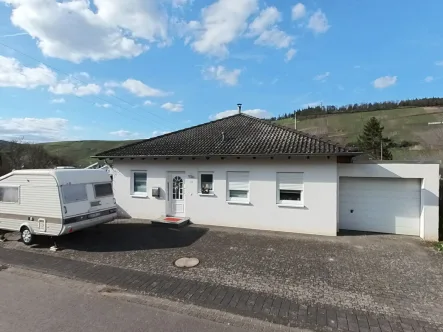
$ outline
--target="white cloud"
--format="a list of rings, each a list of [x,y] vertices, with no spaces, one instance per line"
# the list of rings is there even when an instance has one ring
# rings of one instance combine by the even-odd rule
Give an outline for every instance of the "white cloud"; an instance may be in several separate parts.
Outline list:
[[[153,131],[151,137],[154,137],[164,135],[170,132],[168,131],[161,131],[155,130],[157,131]]]
[[[53,85],[49,87],[48,91],[54,94],[59,95],[70,95],[70,94],[78,96],[95,95],[99,94],[101,92],[101,88],[98,84],[91,83],[83,85],[77,82],[73,82],[69,77],[68,79],[62,80]]]
[[[259,118],[268,118],[274,116],[269,111],[261,109],[252,109],[248,110],[242,110],[242,113]],[[238,114],[238,110],[228,110],[209,116],[210,120],[215,120],[220,119],[237,114]]]
[[[313,79],[319,81],[325,82],[328,77],[330,76],[330,72],[325,72],[324,74],[320,74],[315,76]]]
[[[138,80],[132,79],[128,79],[122,83],[121,86],[126,89],[133,94],[139,97],[157,97],[166,96],[170,94],[170,93],[163,91],[159,89],[153,88],[149,86]]]
[[[109,96],[115,95],[115,91],[112,89],[106,89],[104,93]]]
[[[79,73],[75,73],[71,75],[73,78],[81,80],[84,79],[88,80],[92,77],[88,74],[90,73],[84,72],[77,72]]]
[[[43,65],[36,67],[24,67],[19,61],[14,58],[0,56],[0,87],[11,87],[31,89],[41,86],[47,86],[55,83],[57,79],[57,75],[50,69]]]
[[[150,106],[154,104],[152,101],[148,100],[146,100],[146,102],[145,100],[143,104],[146,106]]]
[[[258,0],[217,0],[217,1],[201,10],[201,14],[202,18],[200,22],[193,21],[188,23],[188,28],[191,32],[193,41],[191,45],[194,50],[199,53],[217,56],[225,56],[229,53],[228,49],[228,45],[235,40],[244,32],[247,27],[247,21],[252,14],[258,10]]]
[[[436,60],[435,65],[439,66],[443,66],[443,60],[441,61],[437,61]]]
[[[281,20],[281,13],[274,7],[268,7],[260,12],[260,13],[249,26],[246,36],[251,37],[258,37],[254,43],[258,45],[274,47],[279,48],[285,48],[290,46],[294,38],[278,28],[276,24]]]
[[[184,108],[182,103],[174,103],[168,102],[161,105],[161,108],[165,109],[172,112],[179,112],[183,111],[183,107]]]
[[[12,6],[11,22],[17,27],[25,31],[37,41],[37,45],[46,56],[54,57],[76,62],[80,62],[86,59],[97,61],[124,57],[129,58],[139,55],[148,48],[146,43],[164,43],[167,38],[167,17],[156,0],[96,0],[92,1],[80,0],[63,1],[51,0],[0,0]],[[144,43],[140,42],[141,38]]]
[[[222,82],[227,85],[233,86],[237,84],[238,82],[239,75],[241,74],[241,70],[239,69],[235,69],[230,71],[223,66],[212,66],[202,70],[202,72],[204,79],[209,80],[217,80]]]
[[[292,7],[292,20],[297,20],[305,16],[306,14],[306,10],[305,6],[301,3],[298,3]]]
[[[342,91],[345,90],[344,86],[340,84],[336,86],[338,87],[337,88]]]
[[[330,27],[326,15],[319,9],[309,18],[308,27],[310,29],[315,33],[317,34],[321,33],[325,33]]]
[[[97,13],[99,17],[109,24],[113,24],[116,26],[130,31],[133,37],[142,38],[151,42],[158,41],[165,41],[167,38],[167,16],[160,8],[158,1],[150,0],[93,0],[98,9]]]
[[[108,88],[112,88],[119,87],[122,85],[118,82],[114,81],[108,81],[104,83],[104,87]]]
[[[110,135],[117,136],[122,138],[131,139],[140,135],[138,132],[133,132],[126,130],[120,129],[122,130],[114,131],[109,133]]]
[[[95,106],[101,108],[111,108],[112,106],[111,104],[107,103],[99,104],[101,103],[95,103]]]
[[[397,80],[397,76],[383,76],[385,77],[380,77],[376,79],[372,82],[374,87],[379,89],[383,89],[396,84]]]
[[[296,55],[297,51],[296,49],[292,48],[288,50],[285,55],[285,62],[287,62],[291,61],[294,56]]]
[[[172,0],[172,6],[175,8],[181,8],[187,5],[188,5],[192,4],[194,0]]]
[[[302,105],[303,108],[316,107],[322,105],[322,101],[316,101],[312,102],[306,103]]]
[[[59,104],[64,103],[66,102],[64,98],[55,98],[50,101],[53,104]]]
[[[423,80],[427,83],[431,83],[430,82],[434,81],[434,77],[432,76],[428,76]]]
[[[82,85],[83,84],[78,83],[78,77],[89,78],[89,74],[82,72],[70,75],[66,78],[58,81],[57,74],[47,67],[43,65],[33,68],[23,66],[19,61],[14,58],[0,56],[0,87],[11,87],[32,89],[41,86],[49,86],[48,91],[54,94],[60,95],[67,94],[72,94],[80,96],[95,94],[99,94],[101,90],[100,86],[91,83]],[[56,98],[51,100],[51,103],[63,103],[66,101],[62,98]]]
[[[12,118],[10,119],[0,119],[0,139],[6,139],[6,140],[23,138],[26,141],[33,141],[37,142],[54,141],[62,139],[64,134],[67,130],[68,120],[61,118]]]
[[[72,129],[77,131],[81,131],[85,129],[84,127],[80,126],[73,126]]]
[[[272,46],[278,48],[285,48],[289,47],[292,43],[293,41],[293,37],[288,35],[283,31],[277,28],[278,27],[273,27],[272,29],[264,31],[255,41],[255,44],[259,45],[268,46]]]
[[[281,14],[276,7],[268,7],[260,12],[260,13],[253,21],[249,26],[248,33],[254,36],[258,36],[269,28],[276,24],[277,22],[281,21]]]

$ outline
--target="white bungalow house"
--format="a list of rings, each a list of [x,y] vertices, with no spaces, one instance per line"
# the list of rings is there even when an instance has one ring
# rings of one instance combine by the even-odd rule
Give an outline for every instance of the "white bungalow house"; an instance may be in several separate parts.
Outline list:
[[[112,160],[115,197],[122,213],[129,217],[155,220],[166,216],[187,217],[195,224],[201,224],[335,236],[339,229],[358,230],[419,236],[427,240],[438,240],[439,163],[404,163],[367,161],[356,163],[351,160],[359,153],[292,129],[239,113],[232,116],[127,145],[98,154],[95,158]]]

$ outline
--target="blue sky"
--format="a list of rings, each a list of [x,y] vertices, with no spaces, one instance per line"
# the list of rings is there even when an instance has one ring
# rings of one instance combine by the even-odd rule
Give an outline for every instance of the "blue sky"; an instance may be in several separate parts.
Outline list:
[[[421,4],[412,0],[397,1],[315,0],[298,1],[220,0],[216,1],[168,0],[0,0],[0,139],[24,138],[31,141],[46,141],[88,139],[123,139],[146,138],[235,113],[236,104],[241,102],[246,113],[261,117],[275,116],[311,104],[341,104],[437,96],[441,96],[443,84],[443,22],[440,18],[443,1],[429,0]]]

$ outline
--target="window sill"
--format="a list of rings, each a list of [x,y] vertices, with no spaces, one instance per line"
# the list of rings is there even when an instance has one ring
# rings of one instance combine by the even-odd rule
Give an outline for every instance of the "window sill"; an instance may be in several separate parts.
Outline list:
[[[148,194],[146,192],[145,194],[141,193],[135,193],[130,195],[132,196],[130,197],[137,198],[148,198]]]
[[[280,207],[298,208],[304,208],[306,207],[302,204],[292,204],[278,203],[277,206]]]
[[[252,204],[248,201],[227,201],[228,204],[241,205],[250,205]]]
[[[215,193],[203,194],[205,193],[198,193],[199,196],[215,196]]]

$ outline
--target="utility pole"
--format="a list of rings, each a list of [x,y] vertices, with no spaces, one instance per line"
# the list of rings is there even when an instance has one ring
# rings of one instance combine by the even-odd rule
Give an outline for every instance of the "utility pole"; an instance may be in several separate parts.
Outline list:
[[[380,160],[383,160],[383,138],[381,135],[380,140],[380,146],[381,150],[380,155]]]

